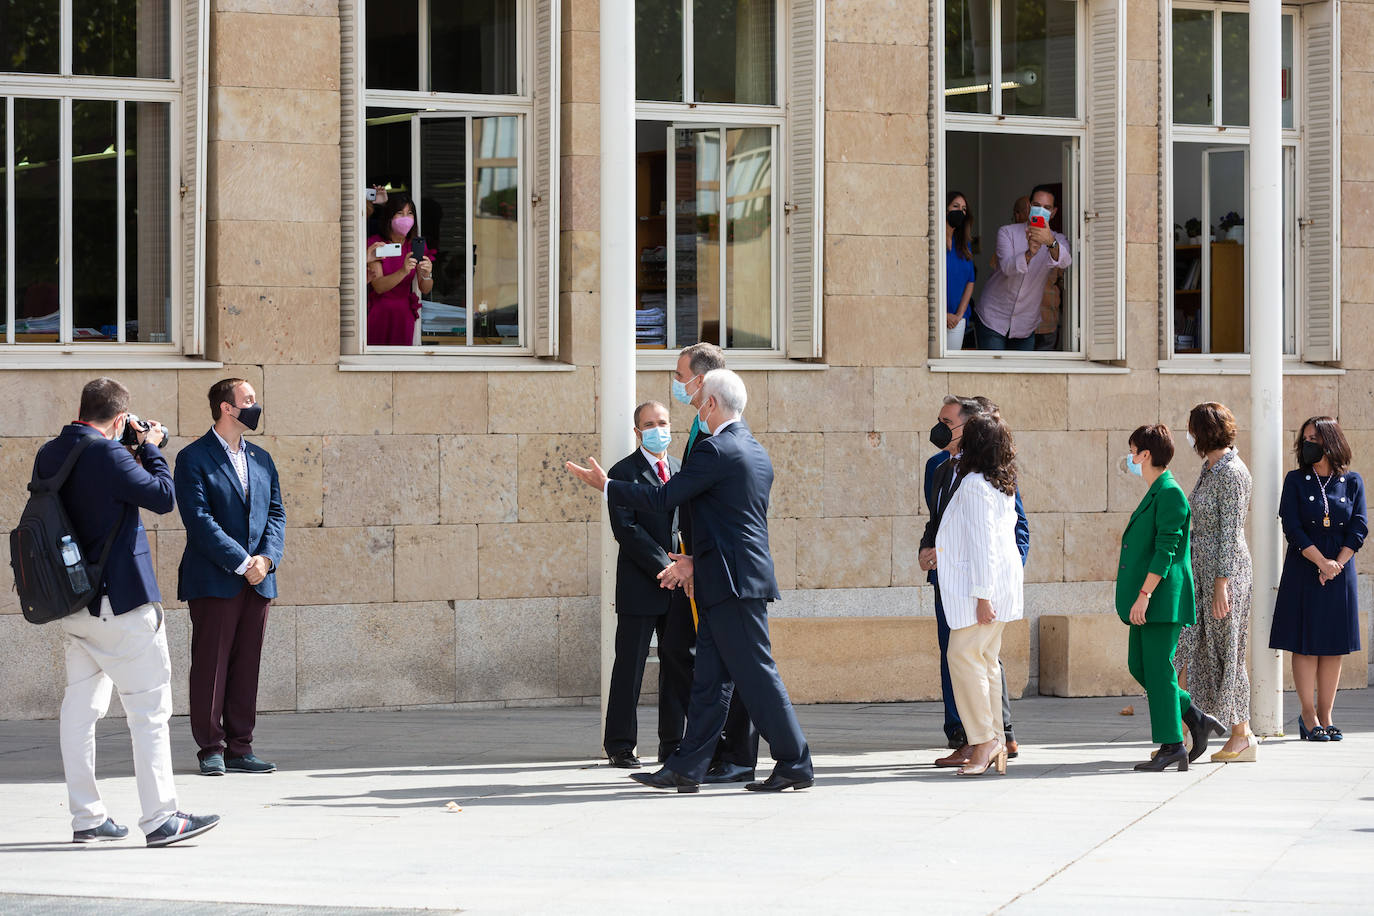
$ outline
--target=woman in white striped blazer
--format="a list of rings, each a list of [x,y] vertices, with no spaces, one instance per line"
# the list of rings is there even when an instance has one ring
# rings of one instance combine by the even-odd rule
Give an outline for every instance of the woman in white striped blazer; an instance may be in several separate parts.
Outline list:
[[[947,659],[957,707],[970,745],[969,762],[957,771],[959,776],[978,776],[994,765],[999,775],[1005,771],[999,654],[1005,624],[1023,616],[1023,572],[1015,537],[1016,513],[1014,496],[1016,484],[1015,451],[1011,433],[1000,417],[982,413],[965,421],[957,470],[960,482],[943,515],[935,541],[944,611],[951,630]]]

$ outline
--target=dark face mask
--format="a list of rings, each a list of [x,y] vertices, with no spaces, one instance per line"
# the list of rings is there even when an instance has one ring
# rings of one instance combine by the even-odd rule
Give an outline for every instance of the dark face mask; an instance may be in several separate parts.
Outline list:
[[[257,430],[262,412],[262,406],[258,404],[238,408],[239,412],[237,419],[250,430]]]
[[[1321,460],[1325,454],[1323,447],[1320,443],[1304,441],[1301,447],[1301,463],[1305,466],[1312,466]]]
[[[942,422],[937,422],[932,428],[929,435],[929,440],[933,445],[942,450],[948,447],[953,438],[951,428]]]
[[[949,225],[957,231],[963,227],[967,219],[967,212],[960,210],[948,210],[946,218]]]

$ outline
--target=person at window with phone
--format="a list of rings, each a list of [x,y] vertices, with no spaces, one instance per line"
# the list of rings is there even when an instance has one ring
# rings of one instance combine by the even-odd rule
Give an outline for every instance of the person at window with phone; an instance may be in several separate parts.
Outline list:
[[[996,247],[996,270],[987,282],[974,309],[974,323],[979,350],[1029,350],[1035,349],[1035,333],[1042,320],[1041,309],[1051,270],[1067,268],[1072,262],[1066,236],[1049,228],[1058,213],[1055,191],[1049,185],[1038,185],[1031,193],[1028,220],[1024,226],[1013,223],[999,228]]]
[[[417,260],[411,244],[417,238],[415,209],[407,196],[392,193],[378,211],[382,234],[367,239],[369,251],[376,242],[383,245],[375,253],[381,255],[382,276],[369,280],[368,299],[367,344],[409,346],[415,342],[415,324],[420,315],[420,298],[433,290],[433,264],[427,253]],[[386,246],[397,246],[401,249],[388,251]]]
[[[967,315],[971,305],[976,275],[971,249],[972,227],[966,195],[958,191],[950,191],[947,197],[946,228],[946,258],[947,304],[946,324],[947,336],[946,351],[962,350],[967,324]]]

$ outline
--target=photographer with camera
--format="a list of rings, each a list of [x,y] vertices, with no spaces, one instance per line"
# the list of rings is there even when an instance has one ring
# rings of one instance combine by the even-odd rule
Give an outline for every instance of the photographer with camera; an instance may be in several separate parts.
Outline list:
[[[382,275],[368,280],[367,342],[372,345],[412,345],[416,342],[415,325],[420,316],[420,296],[429,294],[434,287],[433,265],[422,238],[417,237],[417,224],[414,206],[406,195],[392,194],[379,209],[380,234],[366,240],[370,256],[381,256]]]
[[[1042,305],[1051,271],[1066,269],[1072,262],[1066,237],[1050,227],[1058,212],[1055,190],[1047,185],[1037,185],[1031,193],[1028,219],[1024,226],[1014,223],[1000,227],[998,232],[995,258],[996,268],[984,287],[974,310],[974,321],[978,348],[984,350],[1034,350],[1036,343],[1036,332],[1042,321]]]
[[[59,495],[75,530],[82,554],[95,557],[114,531],[97,603],[59,620],[64,634],[67,683],[60,714],[60,741],[75,843],[122,839],[129,831],[109,817],[95,781],[96,723],[107,711],[113,687],[118,689],[132,741],[135,775],[142,811],[139,825],[149,846],[171,845],[206,831],[218,824],[218,816],[191,816],[178,811],[173,781],[168,722],[172,711],[170,668],[161,599],[139,508],[165,514],[173,510],[173,480],[159,447],[166,442],[166,430],[158,423],[141,421],[129,412],[129,391],[114,379],[98,378],[83,387],[78,418],[38,451],[34,467],[35,478],[53,477],[78,445],[83,449]],[[97,441],[81,445],[87,436]]]
[[[201,775],[220,776],[226,772],[271,773],[277,768],[252,753],[260,662],[270,601],[277,596],[275,573],[284,551],[285,515],[277,470],[267,450],[244,441],[244,433],[258,428],[263,409],[246,379],[230,378],[216,382],[207,392],[213,427],[178,454],[175,470],[177,502],[186,530],[186,546],[179,566],[178,597],[187,602],[192,625],[189,697],[191,730],[199,748],[198,762]]]

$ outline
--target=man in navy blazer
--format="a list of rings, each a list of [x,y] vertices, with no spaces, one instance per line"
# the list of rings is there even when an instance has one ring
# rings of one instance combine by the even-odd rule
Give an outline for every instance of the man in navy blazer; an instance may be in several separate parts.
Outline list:
[[[706,773],[726,719],[731,692],[726,686],[732,679],[777,764],[767,780],[746,785],[750,791],[770,791],[808,788],[814,783],[810,751],[771,654],[766,605],[779,597],[769,546],[767,515],[773,472],[770,458],[740,418],[748,400],[743,383],[731,370],[717,369],[705,375],[700,420],[711,433],[681,472],[661,487],[609,479],[593,459],[590,470],[568,462],[569,471],[604,492],[609,505],[666,513],[685,505],[693,521],[693,556],[672,558],[690,565],[690,590],[698,609],[697,654],[685,736],[677,752],[655,774],[632,774],[632,778],[650,787],[695,793]]]
[[[120,442],[128,422],[129,393],[121,383],[105,377],[90,381],[82,390],[79,418],[39,450],[34,463],[35,477],[53,477],[76,447],[84,448],[59,494],[85,558],[96,563],[107,539],[115,532],[97,598],[90,607],[62,619],[67,680],[60,716],[60,741],[75,843],[122,839],[129,831],[109,818],[95,780],[95,724],[107,712],[113,688],[118,689],[132,740],[134,766],[142,813],[139,823],[149,846],[162,846],[188,839],[214,827],[219,817],[186,815],[178,812],[170,752],[169,720],[172,710],[170,667],[160,594],[139,509],[165,514],[173,509],[173,480],[157,443],[166,437],[159,423],[135,429],[137,446],[132,452]]]
[[[252,745],[262,644],[270,603],[277,596],[275,572],[283,556],[285,517],[277,471],[268,451],[243,440],[243,432],[257,428],[262,412],[253,387],[243,379],[223,379],[209,389],[209,405],[214,424],[208,433],[179,452],[174,470],[177,500],[186,531],[186,543],[178,573],[178,597],[187,602],[192,623],[190,686],[190,719],[202,775],[222,775],[228,770],[253,773],[273,772],[276,766],[253,755]]]

